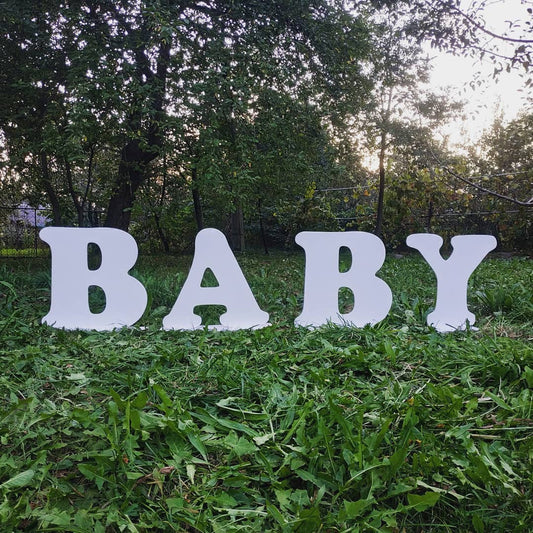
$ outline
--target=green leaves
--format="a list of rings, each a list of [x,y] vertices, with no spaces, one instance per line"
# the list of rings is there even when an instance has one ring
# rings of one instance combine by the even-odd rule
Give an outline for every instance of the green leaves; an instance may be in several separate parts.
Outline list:
[[[409,506],[413,507],[417,511],[424,511],[434,506],[438,502],[440,498],[440,494],[437,492],[426,492],[422,495],[412,494],[407,495]]]
[[[234,431],[231,431],[228,435],[224,440],[224,442],[229,448],[232,452],[236,454],[239,458],[244,455],[251,454],[259,449],[254,444],[244,437],[238,437]]]
[[[376,502],[373,497],[368,499],[360,500],[354,502],[344,501],[344,512],[343,519],[347,519],[350,520],[355,519],[361,515],[364,510]]]
[[[84,464],[79,464],[78,467],[79,471],[90,481],[94,481],[98,489],[102,489],[104,483],[111,481],[102,475],[103,471],[103,468],[98,468],[90,465]]]
[[[0,490],[10,491],[11,490],[24,487],[30,483],[35,475],[35,471],[30,469],[19,473],[14,476],[8,480],[0,484]]]
[[[531,322],[500,316],[500,329],[494,329],[493,316],[478,311],[480,330],[440,336],[425,325],[424,315],[432,296],[425,286],[434,282],[419,258],[388,259],[383,270],[384,280],[398,284],[390,318],[377,328],[324,328],[310,331],[290,326],[301,307],[303,258],[283,253],[266,257],[247,253],[239,258],[252,287],[279,326],[255,331],[225,332],[160,332],[160,315],[146,314],[146,328],[103,333],[53,330],[38,323],[47,302],[35,299],[35,287],[42,285],[39,262],[2,270],[3,279],[16,289],[17,320],[2,332],[0,390],[0,530],[15,531],[23,523],[33,530],[126,531],[213,530],[288,531],[347,530],[416,531],[429,522],[436,527],[490,531],[526,530],[531,520],[532,355],[530,346]],[[162,305],[171,306],[187,266],[187,259],[142,258],[138,269],[152,287],[160,286]],[[527,276],[528,263],[520,260],[484,262],[471,280],[474,289],[491,281],[504,289]]]

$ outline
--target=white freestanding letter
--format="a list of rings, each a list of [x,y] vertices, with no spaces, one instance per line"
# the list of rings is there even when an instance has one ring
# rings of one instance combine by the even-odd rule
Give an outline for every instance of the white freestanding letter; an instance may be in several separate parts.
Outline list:
[[[220,325],[209,326],[210,329],[223,330],[234,330],[264,327],[268,325],[269,314],[260,309],[233,254],[230,249],[223,233],[215,229],[207,228],[197,234],[195,244],[195,253],[189,274],[171,312],[163,320],[163,329],[190,330],[202,328],[200,316],[194,314],[194,307],[200,305],[226,305],[227,312],[220,315]],[[205,272],[208,268],[214,273],[219,285],[216,287],[202,287],[201,285]]]
[[[145,288],[139,281],[127,274],[135,263],[137,256],[137,245],[132,236],[121,230],[109,228],[74,228],[48,227],[41,230],[40,235],[41,239],[50,245],[52,257],[51,307],[49,313],[43,318],[43,322],[56,328],[109,330],[134,324],[142,315],[147,303],[147,296]],[[91,286],[101,287],[106,297],[106,308],[100,313],[92,313],[89,306],[88,291]],[[101,252],[101,266],[95,270],[88,269],[88,247],[90,243],[98,245]]]
[[[388,285],[375,275],[385,260],[385,248],[381,240],[373,234],[355,231],[356,232],[301,232],[296,237],[296,242],[305,249],[306,259],[304,298],[303,313],[294,321],[297,326],[320,326],[329,322],[333,324],[362,326],[376,323],[385,318],[390,309],[392,301],[392,293]],[[354,295],[354,310],[344,314],[339,313],[338,294],[339,288],[350,288]],[[349,248],[352,254],[352,267],[346,272],[339,272],[339,252],[342,246]]]
[[[470,235],[456,236],[451,239],[453,251],[448,259],[444,260],[440,254],[440,249],[443,243],[442,237],[434,234],[414,234],[407,237],[407,245],[418,250],[429,264],[435,273],[437,280],[437,297],[434,311],[427,316],[427,323],[441,332],[447,332],[465,329],[467,321],[471,326],[475,321],[475,315],[468,310],[467,303],[467,287],[469,277],[489,251],[495,248],[497,244],[495,237],[488,235]]]

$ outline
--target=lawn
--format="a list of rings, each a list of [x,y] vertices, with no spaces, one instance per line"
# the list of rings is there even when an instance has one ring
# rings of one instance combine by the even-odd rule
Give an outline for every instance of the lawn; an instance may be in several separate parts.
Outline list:
[[[332,327],[308,331],[292,325],[302,306],[304,264],[303,255],[278,253],[272,255],[244,254],[237,257],[261,308],[270,313],[273,326],[252,332],[161,332],[161,321],[173,304],[186,275],[190,257],[141,257],[134,272],[150,293],[149,308],[137,328],[105,333],[57,330],[39,324],[49,307],[50,275],[47,258],[0,260],[0,354],[3,370],[0,379],[0,531],[142,532],[147,531],[260,531],[525,532],[533,530],[533,268],[529,259],[486,259],[470,278],[469,304],[480,330],[441,335],[424,324],[435,296],[435,280],[428,265],[417,255],[388,259],[380,273],[394,291],[393,307],[386,320],[370,329]],[[216,320],[217,308],[203,308],[205,321]],[[351,305],[347,291],[340,293],[341,307]]]

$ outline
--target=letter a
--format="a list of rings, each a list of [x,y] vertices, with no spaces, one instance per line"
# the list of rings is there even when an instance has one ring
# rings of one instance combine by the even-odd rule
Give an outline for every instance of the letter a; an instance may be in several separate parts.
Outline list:
[[[385,247],[378,237],[369,233],[357,232],[301,232],[296,237],[296,242],[305,249],[306,259],[304,298],[304,306],[301,315],[295,319],[295,325],[306,326],[318,326],[330,323],[342,325],[354,325],[359,327],[369,324],[375,324],[387,316],[392,302],[392,293],[388,285],[375,275],[384,262],[385,256]],[[345,314],[339,313],[338,294],[339,288],[348,288],[353,291],[355,303],[353,310]],[[338,270],[339,252],[341,247],[348,247],[352,253],[353,263],[351,269],[343,273]]]
[[[51,307],[49,313],[43,318],[42,322],[57,328],[109,330],[134,324],[142,315],[147,303],[147,296],[145,288],[139,281],[127,274],[135,263],[137,256],[137,245],[132,236],[121,230],[109,228],[72,228],[48,227],[40,230],[40,238],[50,245],[52,257]],[[89,306],[88,291],[91,286],[101,287],[106,297],[106,308],[100,313],[92,313]],[[95,244],[100,248],[102,260],[100,268],[93,270],[89,269],[87,259],[88,244]]]
[[[437,293],[435,310],[427,316],[427,324],[433,326],[440,332],[447,332],[465,329],[467,321],[471,326],[475,321],[475,315],[468,310],[467,303],[467,296],[468,280],[471,274],[489,252],[496,247],[497,243],[495,237],[488,235],[468,235],[456,236],[451,239],[453,251],[448,259],[444,260],[440,254],[440,249],[444,241],[440,236],[433,234],[414,234],[409,236],[406,241],[409,246],[418,250],[429,264],[435,273],[437,280]]]
[[[201,317],[194,313],[194,307],[200,305],[211,305],[216,304],[226,306],[227,312],[220,315],[220,325],[209,326],[210,329],[221,330],[234,330],[267,327],[269,315],[260,309],[240,269],[238,264],[227,243],[225,236],[219,230],[208,228],[198,232],[195,243],[195,253],[189,274],[171,312],[163,319],[163,329],[187,330],[202,329]],[[209,267],[220,284],[216,287],[202,287],[201,283],[205,272]]]

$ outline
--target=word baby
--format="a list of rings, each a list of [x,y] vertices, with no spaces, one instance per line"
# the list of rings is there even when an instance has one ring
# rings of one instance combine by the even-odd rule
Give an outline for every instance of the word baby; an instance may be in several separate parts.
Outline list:
[[[138,253],[137,245],[132,236],[122,230],[107,228],[73,228],[47,227],[40,231],[40,238],[50,245],[52,256],[51,309],[42,322],[56,328],[108,330],[133,325],[144,313],[148,299],[144,285],[128,273],[135,263]],[[364,232],[306,232],[296,235],[296,242],[304,248],[306,256],[304,300],[302,313],[294,320],[297,326],[316,327],[329,323],[358,327],[379,322],[387,316],[392,303],[392,292],[388,285],[376,275],[385,260],[385,246],[377,236]],[[224,305],[227,311],[220,316],[220,325],[209,326],[214,329],[233,330],[268,326],[269,314],[260,309],[223,234],[215,229],[204,229],[196,236],[195,253],[189,274],[172,310],[163,320],[163,328],[169,330],[192,330],[202,328],[201,317],[193,312],[198,305]],[[452,238],[453,254],[445,261],[440,254],[442,238],[432,234],[414,234],[407,237],[407,244],[420,251],[435,273],[437,280],[436,308],[428,316],[428,324],[443,332],[464,328],[475,321],[475,316],[467,309],[467,284],[469,277],[488,252],[495,248],[497,239],[488,235],[457,236]],[[101,287],[107,299],[105,309],[99,313],[90,312],[88,292],[91,286]],[[353,291],[356,304],[353,310],[343,314],[339,312],[338,293],[342,287]],[[94,270],[89,268],[87,258],[88,244],[97,244],[101,253],[101,266]],[[353,256],[352,267],[346,272],[339,272],[339,252],[342,247],[348,248]],[[217,287],[201,287],[206,269],[212,270],[218,282]]]

